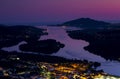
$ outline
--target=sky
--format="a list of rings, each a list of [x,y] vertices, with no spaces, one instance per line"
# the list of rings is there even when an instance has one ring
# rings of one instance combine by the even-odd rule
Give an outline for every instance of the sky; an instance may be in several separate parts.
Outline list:
[[[0,0],[0,23],[3,24],[16,24],[33,23],[48,24],[57,23],[61,23],[70,20],[85,17],[85,18],[87,17],[98,20],[111,21],[120,21],[120,0]]]

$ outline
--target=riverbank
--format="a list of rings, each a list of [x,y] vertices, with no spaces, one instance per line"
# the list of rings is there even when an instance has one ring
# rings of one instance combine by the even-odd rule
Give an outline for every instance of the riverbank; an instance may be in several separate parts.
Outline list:
[[[120,47],[119,49],[120,45],[120,40],[119,42],[120,38],[120,30],[118,29],[88,29],[86,30],[79,30],[71,31],[67,31],[68,35],[73,39],[81,39],[89,42],[90,43],[89,46],[84,47],[85,50],[89,50],[88,51],[101,56],[107,59],[115,60],[119,60],[120,52],[119,54],[120,50]]]

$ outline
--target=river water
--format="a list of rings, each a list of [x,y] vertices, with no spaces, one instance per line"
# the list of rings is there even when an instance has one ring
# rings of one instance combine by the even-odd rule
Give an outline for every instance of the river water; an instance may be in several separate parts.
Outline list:
[[[97,69],[102,69],[107,73],[114,75],[120,76],[120,62],[114,61],[106,61],[103,57],[93,54],[90,52],[85,50],[84,47],[88,46],[89,44],[89,43],[83,40],[76,40],[71,38],[67,35],[66,30],[79,30],[77,29],[82,30],[79,28],[68,27],[66,28],[61,27],[57,26],[59,27],[43,26],[36,26],[39,28],[43,28],[47,29],[48,35],[41,36],[39,40],[51,39],[55,39],[55,40],[60,42],[66,45],[65,46],[65,47],[60,49],[57,53],[50,54],[53,56],[58,56],[70,59],[74,59],[85,60],[83,59],[90,61],[96,62],[100,62],[101,64],[101,66]],[[22,52],[19,49],[19,45],[26,43],[27,42],[22,42],[17,45],[9,47],[6,47],[2,48],[3,50],[10,51],[15,51]],[[26,53],[33,53],[31,52],[23,52]]]
[[[65,27],[67,28],[59,27],[50,27],[46,26],[42,27],[42,26],[39,28],[46,28],[48,33],[48,35],[43,36],[39,39],[41,40],[48,39],[54,39],[66,45],[65,46],[65,47],[61,49],[56,53],[55,53],[51,55],[63,57],[70,59],[78,59],[83,60],[85,59],[89,61],[93,61],[100,62],[101,64],[101,66],[97,69],[102,69],[107,73],[120,76],[120,63],[116,61],[106,61],[103,57],[93,54],[88,51],[87,51],[83,48],[89,45],[89,43],[83,40],[79,40],[71,39],[66,32],[66,30],[79,30],[77,29],[81,30],[79,28]]]

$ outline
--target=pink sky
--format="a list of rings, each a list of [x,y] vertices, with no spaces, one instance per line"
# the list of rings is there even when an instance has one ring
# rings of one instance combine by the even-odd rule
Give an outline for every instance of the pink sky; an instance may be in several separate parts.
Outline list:
[[[120,20],[120,0],[0,0],[0,23],[28,23],[32,22],[49,23],[54,23],[58,22],[58,23],[73,19],[84,17],[88,17],[99,20]]]

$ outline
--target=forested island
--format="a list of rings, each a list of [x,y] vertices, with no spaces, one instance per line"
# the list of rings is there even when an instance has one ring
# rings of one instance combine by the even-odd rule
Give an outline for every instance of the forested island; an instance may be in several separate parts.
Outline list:
[[[48,40],[42,40],[38,41],[28,42],[28,44],[23,44],[19,46],[20,50],[27,52],[39,52],[45,54],[50,54],[58,52],[61,47],[62,49],[65,45],[60,43],[60,42],[55,41],[57,40],[50,39],[46,39]]]

